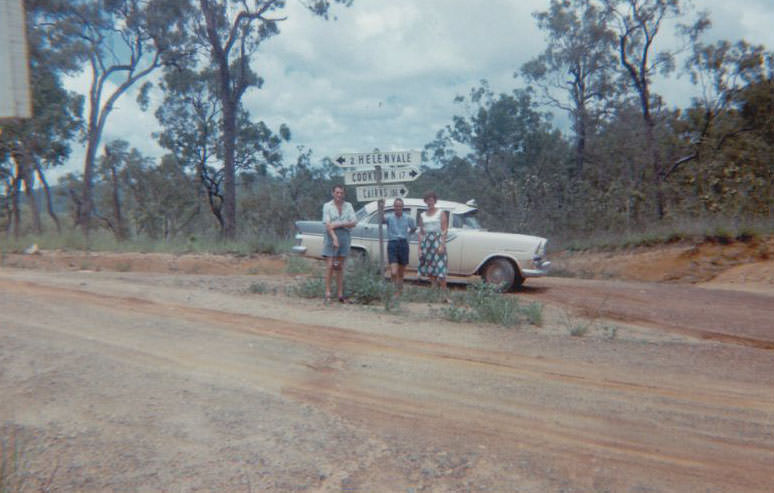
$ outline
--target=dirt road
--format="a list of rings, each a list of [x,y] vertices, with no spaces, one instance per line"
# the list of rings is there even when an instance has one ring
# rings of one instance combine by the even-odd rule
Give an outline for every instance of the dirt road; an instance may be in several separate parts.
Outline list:
[[[515,329],[441,322],[424,305],[406,306],[398,314],[365,307],[334,305],[276,295],[249,294],[246,289],[257,277],[130,272],[55,272],[0,268],[0,421],[4,437],[17,436],[25,445],[26,488],[31,491],[278,491],[771,492],[774,485],[774,296],[645,283],[548,279],[531,283],[522,296],[546,304],[544,326]],[[587,322],[591,330],[583,337],[569,336],[569,326]],[[286,282],[281,274],[263,277],[265,282]]]

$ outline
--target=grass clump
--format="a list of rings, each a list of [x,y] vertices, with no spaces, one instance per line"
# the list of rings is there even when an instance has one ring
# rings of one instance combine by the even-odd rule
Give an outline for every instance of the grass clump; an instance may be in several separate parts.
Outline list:
[[[430,288],[404,284],[403,291],[401,299],[408,302],[421,303],[440,303],[444,301],[445,297],[445,293],[438,289],[434,289]]]
[[[311,264],[309,259],[294,255],[292,255],[287,258],[285,268],[285,272],[288,274],[309,274],[314,272],[317,270],[315,266]]]
[[[364,305],[383,304],[386,310],[391,310],[397,307],[399,303],[399,298],[395,293],[395,287],[380,275],[379,266],[369,262],[351,261],[347,265],[344,275],[344,294],[351,303]],[[325,293],[325,284],[323,275],[319,274],[315,276],[298,280],[286,289],[286,294],[304,298],[323,298]],[[335,277],[331,287],[335,290]]]
[[[366,261],[353,261],[345,273],[345,295],[354,303],[366,305],[378,303],[382,303],[387,311],[397,306],[398,302],[398,298],[395,294],[395,289],[391,282],[384,279],[377,264]]]
[[[277,294],[277,288],[271,286],[266,283],[262,282],[253,282],[248,288],[248,292],[255,294]]]
[[[166,239],[160,238],[151,238],[144,235],[138,235],[122,241],[117,240],[111,232],[103,230],[93,230],[87,238],[80,230],[65,230],[60,234],[54,232],[21,235],[17,238],[8,236],[0,237],[0,250],[9,253],[21,253],[32,244],[37,244],[41,250],[63,250],[123,252],[166,253],[180,254],[185,253],[198,253],[231,254],[245,256],[256,254],[278,254],[289,250],[292,245],[292,240],[270,235],[252,235],[244,234],[234,240],[224,240],[215,235],[191,235]]]
[[[9,434],[0,436],[0,493],[14,493],[23,491],[24,485],[24,448],[21,440],[15,432],[11,431]]]
[[[290,296],[294,296],[309,299],[324,297],[325,289],[325,285],[324,278],[320,275],[317,276],[303,279],[291,285],[286,288],[286,294]]]
[[[554,250],[582,251],[593,250],[611,250],[672,244],[680,242],[705,242],[723,244],[730,244],[735,241],[750,242],[773,235],[774,227],[770,217],[751,218],[743,216],[716,216],[703,217],[678,217],[623,230],[614,230],[598,231],[591,235],[584,231],[582,237],[555,238],[551,245]]]
[[[479,281],[470,284],[464,294],[452,297],[452,302],[449,306],[441,308],[439,311],[442,318],[457,322],[477,322],[490,323],[507,327],[516,327],[525,322],[537,325],[542,324],[542,306],[536,302],[523,307],[515,296],[501,293],[499,286]]]

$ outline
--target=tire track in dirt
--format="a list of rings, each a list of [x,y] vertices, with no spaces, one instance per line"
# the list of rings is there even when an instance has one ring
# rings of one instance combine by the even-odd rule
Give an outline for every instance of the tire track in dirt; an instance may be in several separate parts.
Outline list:
[[[577,363],[570,364],[554,358],[541,358],[364,333],[331,327],[296,324],[247,315],[152,301],[135,297],[108,296],[87,291],[51,287],[36,283],[0,281],[0,290],[13,289],[16,295],[83,305],[120,313],[134,313],[165,319],[185,320],[227,330],[314,348],[324,355],[310,362],[300,361],[295,369],[266,353],[252,362],[202,358],[201,354],[171,357],[167,347],[156,351],[174,364],[201,369],[209,368],[235,378],[249,374],[250,382],[278,381],[283,394],[308,402],[372,427],[376,416],[382,417],[375,426],[390,430],[408,420],[442,435],[483,435],[496,444],[507,440],[535,449],[557,461],[571,463],[593,455],[624,468],[643,469],[700,481],[710,479],[731,487],[763,491],[770,485],[768,475],[762,475],[774,457],[774,447],[735,437],[729,432],[669,428],[652,430],[647,417],[638,414],[627,419],[574,410],[559,411],[549,405],[468,390],[453,380],[434,380],[428,377],[465,372],[496,381],[493,385],[531,381],[541,382],[549,396],[564,393],[579,398],[593,393],[597,402],[612,408],[610,402],[667,401],[668,406],[683,413],[714,417],[736,412],[742,407],[759,412],[758,417],[746,416],[748,424],[764,427],[766,415],[774,410],[774,401],[755,396],[754,389],[730,389],[719,386],[694,388],[689,382],[667,385],[607,378],[605,370]],[[416,378],[399,378],[388,372],[375,373],[355,366],[356,361],[394,362],[433,366],[434,371]],[[682,443],[670,443],[670,434],[678,432]],[[706,452],[697,458],[698,449]]]
[[[593,281],[562,278],[537,279],[519,293],[526,297],[570,307],[589,318],[603,318],[648,326],[654,329],[725,344],[733,344],[767,350],[774,350],[774,297],[761,294],[723,290],[716,290],[683,285],[627,282],[617,281]]]
[[[648,381],[640,382],[608,379],[604,371],[599,371],[593,364],[585,365],[575,363],[569,368],[563,360],[549,358],[518,355],[518,361],[513,353],[493,350],[484,350],[425,341],[392,337],[384,334],[374,335],[336,327],[294,323],[211,309],[168,303],[157,302],[133,296],[125,297],[98,294],[88,291],[53,287],[31,282],[13,281],[15,291],[50,299],[57,297],[121,311],[127,311],[206,323],[215,322],[221,327],[240,332],[275,338],[332,350],[349,350],[355,353],[385,352],[418,359],[445,360],[471,367],[483,367],[492,372],[498,372],[513,378],[526,377],[563,382],[589,388],[589,390],[615,390],[640,395],[645,393],[667,398],[685,398],[708,405],[728,406],[733,404],[754,409],[771,409],[774,399],[751,398],[749,393],[727,389],[719,396],[716,388],[704,389],[696,385],[692,389],[660,383],[657,387]],[[0,289],[10,286],[0,279]]]

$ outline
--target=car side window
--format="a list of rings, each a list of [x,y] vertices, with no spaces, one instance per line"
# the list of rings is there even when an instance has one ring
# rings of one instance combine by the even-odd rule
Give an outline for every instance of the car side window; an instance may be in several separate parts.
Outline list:
[[[451,227],[454,228],[463,228],[463,218],[456,214],[451,214],[452,221],[451,222]]]
[[[419,227],[421,220],[420,218],[421,214],[425,212],[426,210],[426,208],[418,208],[416,211],[414,218],[416,223],[417,227]]]

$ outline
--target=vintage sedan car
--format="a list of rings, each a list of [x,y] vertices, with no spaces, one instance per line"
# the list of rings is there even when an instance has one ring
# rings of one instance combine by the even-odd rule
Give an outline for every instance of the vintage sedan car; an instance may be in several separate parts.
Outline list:
[[[535,236],[487,231],[481,228],[476,218],[478,208],[473,200],[464,204],[450,201],[439,200],[435,206],[449,214],[449,228],[447,237],[448,271],[450,281],[479,276],[486,282],[501,285],[507,290],[519,287],[527,278],[545,276],[551,264],[545,258],[547,239]],[[367,204],[355,213],[359,224],[352,228],[351,257],[379,261],[379,222],[378,205],[375,201]],[[297,221],[295,225],[297,232],[292,253],[320,259],[326,229],[321,221]],[[427,206],[421,198],[405,198],[403,212],[417,220],[420,213],[426,210]],[[416,271],[418,264],[418,241],[415,233],[410,237],[410,258],[407,272]],[[383,227],[384,257],[386,263],[386,227]],[[385,202],[385,213],[392,211],[392,199]]]

